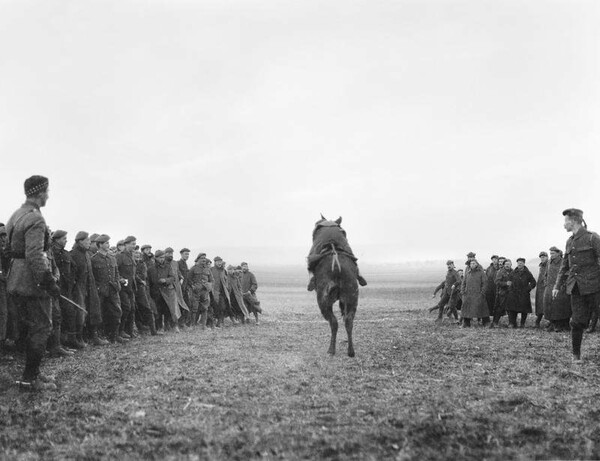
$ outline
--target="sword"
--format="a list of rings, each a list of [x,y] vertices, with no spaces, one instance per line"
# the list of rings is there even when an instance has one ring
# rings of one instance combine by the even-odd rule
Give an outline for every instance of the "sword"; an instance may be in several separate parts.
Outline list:
[[[63,295],[60,295],[60,298],[66,301],[71,305],[81,311],[87,315],[88,314],[86,310],[76,303],[70,299]]]

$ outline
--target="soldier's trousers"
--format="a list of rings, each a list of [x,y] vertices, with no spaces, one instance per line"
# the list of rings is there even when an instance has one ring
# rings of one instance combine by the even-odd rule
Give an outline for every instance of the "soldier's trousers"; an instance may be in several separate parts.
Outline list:
[[[114,339],[114,337],[118,332],[119,327],[122,315],[122,311],[119,296],[117,292],[111,289],[108,295],[99,294],[100,306],[105,329],[105,333],[109,339]]]
[[[196,324],[200,315],[208,311],[210,304],[210,297],[208,291],[203,290],[199,292],[190,292],[191,298],[190,324]]]
[[[131,334],[133,330],[133,324],[135,316],[135,295],[130,287],[123,287],[119,293],[121,305],[122,313],[120,328],[121,331],[125,331],[126,333]]]
[[[145,326],[149,327],[154,324],[154,316],[150,306],[149,300],[147,296],[146,286],[140,286],[136,291],[135,297],[136,303],[136,319],[140,322]]]
[[[439,311],[438,313],[438,317],[440,320],[443,316],[444,307],[447,305],[450,300],[450,296],[445,290],[439,302],[436,307],[438,307]]]
[[[60,344],[60,340],[62,320],[62,314],[60,302],[60,298],[55,298],[51,298],[51,304],[52,306],[51,310],[52,328],[51,333],[47,342],[47,346],[49,350],[58,347]]]
[[[570,323],[571,327],[572,345],[573,355],[580,355],[583,332],[587,327],[594,311],[597,311],[600,301],[600,292],[582,295],[580,293],[577,285],[576,284],[571,293],[571,300],[572,314]]]
[[[15,306],[19,315],[19,322],[23,325],[26,330],[25,345],[25,352],[26,356],[23,377],[23,381],[30,381],[34,379],[38,376],[40,367],[45,351],[48,338],[52,330],[52,301],[49,296],[41,297],[32,297],[17,295],[12,295]]]
[[[222,324],[226,315],[230,315],[229,314],[230,309],[224,294],[222,292],[217,303],[214,299],[211,304],[213,311],[214,316],[217,320],[217,324]]]
[[[1,342],[7,339],[8,315],[8,302],[6,288],[6,284],[2,281],[0,281],[0,342]]]

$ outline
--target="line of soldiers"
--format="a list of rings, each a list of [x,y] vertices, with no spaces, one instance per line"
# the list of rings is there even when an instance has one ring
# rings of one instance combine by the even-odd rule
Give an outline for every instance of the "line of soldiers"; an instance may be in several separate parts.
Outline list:
[[[461,327],[471,327],[471,319],[477,319],[483,324],[493,328],[498,326],[502,316],[508,313],[508,326],[518,328],[517,320],[520,313],[520,327],[525,325],[528,314],[533,312],[530,293],[535,287],[535,326],[539,328],[543,319],[549,321],[546,330],[559,332],[571,330],[573,361],[581,364],[581,347],[584,329],[591,333],[596,330],[600,309],[600,235],[588,230],[581,210],[572,208],[563,211],[565,229],[573,235],[567,240],[565,253],[554,246],[549,249],[550,255],[544,251],[540,252],[539,274],[537,281],[526,266],[524,258],[517,258],[517,267],[513,269],[509,259],[492,255],[490,266],[484,270],[477,261],[475,252],[468,253],[465,270],[456,270],[453,261],[447,261],[446,279],[436,287],[433,297],[442,289],[441,300],[430,311],[438,310],[437,323],[442,321],[444,312],[458,320],[457,310],[461,310]]]
[[[25,181],[26,202],[11,216],[6,226],[0,225],[0,351],[6,352],[14,349],[25,352],[25,369],[19,385],[24,389],[39,390],[56,388],[52,378],[40,373],[40,365],[46,352],[55,357],[69,356],[88,345],[103,346],[112,343],[124,344],[142,334],[161,335],[167,330],[177,332],[185,328],[220,328],[228,316],[233,323],[250,323],[252,314],[257,325],[258,314],[262,312],[256,293],[258,286],[256,278],[245,262],[236,267],[228,265],[218,256],[214,258],[214,267],[204,252],[199,254],[192,267],[188,268],[190,250],[185,248],[180,251],[181,258],[175,262],[173,249],[158,250],[153,254],[151,245],[137,246],[135,237],[129,236],[111,248],[109,236],[78,231],[71,251],[66,250],[67,232],[59,229],[51,234],[40,211],[48,199],[48,179],[42,176],[32,176]]]

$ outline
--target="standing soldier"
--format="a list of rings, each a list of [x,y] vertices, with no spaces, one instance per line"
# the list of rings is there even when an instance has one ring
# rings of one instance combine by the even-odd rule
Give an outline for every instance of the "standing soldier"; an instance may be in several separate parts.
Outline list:
[[[541,321],[544,315],[544,293],[545,291],[548,266],[548,254],[544,251],[539,253],[540,262],[539,267],[539,273],[536,287],[535,302],[535,308],[536,320],[535,324],[536,328],[540,328]]]
[[[442,296],[438,304],[429,310],[431,312],[436,309],[438,309],[438,316],[435,323],[441,323],[442,321],[444,311],[444,307],[449,303],[452,292],[452,287],[459,279],[458,273],[455,269],[454,261],[448,260],[446,264],[448,269],[446,274],[445,281],[440,284],[436,289],[433,296],[434,297],[439,289],[443,289]]]
[[[497,291],[496,295],[493,319],[490,328],[494,328],[497,327],[502,316],[512,309],[514,304],[516,304],[516,297],[513,284],[514,280],[512,265],[512,261],[509,259],[504,259],[503,265],[498,271],[496,275],[495,283]]]
[[[179,271],[181,275],[182,279],[181,284],[183,299],[187,306],[191,308],[191,304],[192,304],[188,286],[186,282],[188,277],[189,269],[187,261],[188,261],[190,255],[190,251],[187,247],[180,250],[180,260],[177,261]],[[187,326],[195,324],[191,317],[190,313],[185,320]]]
[[[564,283],[560,286],[559,294],[554,299],[552,296],[552,291],[555,285],[563,258],[562,253],[557,247],[554,246],[549,249],[550,253],[550,259],[548,263],[545,283],[544,304],[544,317],[550,322],[546,330],[560,332],[570,330],[569,321],[571,314],[571,305],[569,295],[566,294],[566,287]]]
[[[212,294],[213,296],[212,301],[214,314],[217,320],[216,327],[219,327],[223,326],[225,314],[229,309],[229,305],[230,301],[229,296],[229,288],[227,282],[227,275],[223,267],[224,263],[221,257],[217,256],[214,259],[215,266],[210,269],[213,276],[213,289]]]
[[[83,308],[88,314],[72,307],[69,312],[69,319],[68,324],[71,334],[78,335],[82,334],[86,322],[88,326],[90,344],[97,346],[107,345],[109,342],[99,337],[99,331],[103,323],[99,298],[92,267],[92,253],[89,251],[92,245],[91,240],[87,232],[83,231],[79,231],[75,237],[75,242],[71,251],[71,258],[73,262],[73,270],[74,286],[72,291],[73,301]]]
[[[247,308],[249,312],[253,313],[255,317],[256,325],[259,325],[258,314],[262,312],[259,301],[256,295],[256,291],[258,287],[257,280],[254,274],[249,271],[248,263],[243,262],[241,263],[242,273],[241,281],[242,287],[242,294]]]
[[[495,281],[496,275],[499,269],[500,269],[499,258],[496,254],[491,257],[491,263],[489,267],[485,271],[487,279],[486,294],[486,299],[490,313],[493,319],[494,312],[496,293],[496,288]]]
[[[134,331],[135,309],[136,307],[135,294],[137,288],[136,283],[136,263],[133,256],[133,250],[136,244],[136,237],[129,236],[118,244],[123,243],[123,245],[118,245],[118,249],[122,247],[116,256],[118,271],[121,278],[125,280],[119,293],[120,297],[122,313],[120,328],[120,335],[128,339],[135,336]]]
[[[201,253],[196,259],[195,264],[188,273],[186,284],[189,288],[191,299],[191,306],[190,319],[191,325],[195,325],[196,323],[200,323],[202,329],[206,328],[208,317],[208,310],[210,306],[210,293],[213,287],[213,277],[211,272],[207,265],[205,253]]]
[[[146,330],[148,329],[153,336],[158,334],[152,308],[151,307],[149,299],[148,286],[148,269],[143,260],[141,251],[135,250],[133,254],[136,264],[136,289],[135,294],[137,319]]]
[[[72,261],[70,253],[65,249],[67,241],[67,232],[62,230],[56,230],[51,237],[51,250],[47,256],[53,259],[57,269],[59,278],[58,282],[62,295],[72,300],[73,279],[72,268]],[[53,298],[52,316],[53,328],[48,343],[48,348],[51,356],[56,357],[61,357],[73,355],[73,352],[64,349],[61,345],[61,329],[63,324],[67,324],[69,315],[70,307],[67,302],[59,297]],[[81,337],[77,338],[73,338],[67,337],[67,346],[82,349],[86,346]],[[70,339],[75,340],[69,345]]]
[[[524,328],[528,314],[532,312],[530,291],[537,285],[535,279],[525,264],[526,260],[522,257],[517,259],[517,265],[512,274],[512,279],[514,283],[513,287],[515,298],[515,303],[507,307],[509,318],[509,325],[517,329],[517,317],[520,312],[521,316],[520,321],[520,326]]]
[[[4,251],[7,234],[4,224],[0,224],[0,355],[6,347],[6,343],[8,330],[8,300],[6,288],[6,272],[9,267],[5,264]]]
[[[557,298],[562,284],[566,283],[566,292],[571,295],[571,305],[572,309],[571,328],[573,360],[576,363],[581,363],[581,347],[583,332],[588,325],[593,312],[598,309],[600,301],[600,236],[596,233],[587,230],[587,226],[583,218],[583,211],[573,208],[562,211],[565,218],[564,228],[573,235],[567,240],[565,253],[552,294],[553,298]]]
[[[120,282],[120,278],[115,257],[109,254],[110,242],[110,237],[104,233],[96,238],[97,251],[91,259],[93,274],[97,289],[106,333],[108,340],[112,343],[116,342],[125,343],[129,340],[119,335],[119,327],[121,322],[122,312],[119,295],[121,289]]]
[[[21,322],[27,326],[25,357],[25,367],[20,385],[23,389],[40,390],[55,390],[56,386],[51,378],[40,374],[40,368],[45,351],[47,341],[52,329],[51,316],[52,303],[51,296],[60,296],[60,289],[52,272],[47,253],[50,249],[50,234],[40,210],[46,204],[49,197],[48,187],[50,182],[44,176],[32,176],[25,181],[24,186],[26,201],[11,217],[6,226],[8,237],[8,247],[13,258],[7,279],[7,290],[13,297]]]

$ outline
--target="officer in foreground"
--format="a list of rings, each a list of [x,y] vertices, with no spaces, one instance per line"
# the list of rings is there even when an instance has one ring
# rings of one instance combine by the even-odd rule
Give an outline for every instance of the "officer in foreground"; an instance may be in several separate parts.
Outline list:
[[[566,282],[567,294],[571,294],[571,305],[572,309],[571,326],[573,362],[577,364],[581,363],[581,345],[584,331],[587,327],[594,312],[600,304],[600,236],[596,233],[587,230],[587,226],[583,217],[583,211],[573,208],[562,211],[565,218],[564,228],[573,235],[567,240],[565,253],[552,294],[553,299],[558,296],[561,285]]]
[[[19,384],[21,388],[35,390],[56,390],[53,378],[40,374],[40,366],[45,353],[46,344],[52,329],[52,301],[51,296],[58,297],[62,293],[53,274],[47,254],[50,248],[50,232],[39,209],[45,206],[49,197],[49,179],[42,176],[32,176],[24,182],[26,201],[11,217],[6,226],[9,241],[8,246],[12,258],[12,262],[7,279],[7,290],[12,295],[21,321],[27,327],[25,367],[22,378]]]

